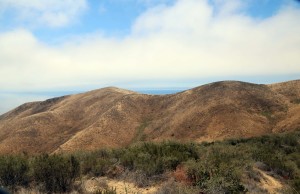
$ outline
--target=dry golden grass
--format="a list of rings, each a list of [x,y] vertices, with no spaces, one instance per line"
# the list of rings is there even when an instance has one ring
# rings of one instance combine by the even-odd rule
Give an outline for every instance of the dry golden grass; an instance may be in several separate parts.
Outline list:
[[[234,138],[257,136],[274,132],[291,131],[300,127],[300,80],[277,84],[261,85],[232,81],[212,83],[179,93],[171,95],[147,95],[116,88],[106,88],[85,93],[52,99],[42,102],[34,102],[25,104],[5,114],[0,117],[0,153],[14,153],[26,152],[30,153],[71,151],[78,150],[92,150],[104,147],[121,147],[140,141],[160,141],[170,139],[182,141],[209,141]]]

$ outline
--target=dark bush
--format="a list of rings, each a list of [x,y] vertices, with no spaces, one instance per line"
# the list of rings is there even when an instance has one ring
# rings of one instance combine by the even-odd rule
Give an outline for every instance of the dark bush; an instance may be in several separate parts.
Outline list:
[[[3,186],[13,189],[17,186],[27,186],[29,182],[29,178],[28,174],[29,170],[29,166],[28,161],[25,157],[21,156],[1,156],[0,159],[0,184]]]
[[[80,170],[79,163],[76,158],[72,156],[68,157],[57,155],[45,155],[47,154],[36,157],[34,160],[33,165],[34,178],[37,183],[42,183],[46,192],[50,193],[57,192],[65,192],[70,191],[73,185],[75,178],[79,176]]]
[[[197,160],[191,160],[185,163],[187,169],[187,173],[194,186],[198,187],[205,193],[244,193],[245,189],[240,180],[241,174],[240,172],[246,167],[246,163],[240,162],[244,160],[244,158],[242,155],[238,154],[236,149],[230,142],[227,146],[219,143],[211,147],[207,147],[203,149],[201,157]]]
[[[92,157],[87,157],[82,163],[82,170],[83,174],[89,174],[93,176],[102,176],[106,174],[106,173],[112,165],[112,163],[107,159],[102,158],[98,158],[91,156]]]
[[[140,170],[144,172],[149,176],[153,175],[160,174],[168,170],[175,170],[180,163],[189,159],[197,159],[198,157],[197,146],[194,144],[183,144],[172,142],[164,142],[160,144],[150,143],[145,143],[133,146],[123,150],[119,152],[120,156],[120,160],[123,166],[124,166],[130,170]]]
[[[292,187],[294,191],[300,191],[300,178],[293,180],[292,183]]]
[[[228,166],[227,170],[223,170],[220,168],[212,166],[207,166],[202,163],[204,162],[198,161],[190,161],[186,163],[188,175],[194,185],[199,187],[200,189],[206,193],[244,193],[245,189],[243,185],[242,185],[240,181],[239,176],[235,171],[235,170],[233,166]]]

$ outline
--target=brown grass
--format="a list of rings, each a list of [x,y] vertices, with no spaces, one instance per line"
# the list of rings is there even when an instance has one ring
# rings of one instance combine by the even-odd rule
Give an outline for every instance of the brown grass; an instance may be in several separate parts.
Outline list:
[[[228,81],[212,83],[179,93],[171,95],[146,95],[116,88],[106,88],[85,93],[52,99],[42,102],[27,103],[5,114],[0,117],[0,153],[16,153],[25,152],[32,153],[49,152],[65,152],[79,150],[92,150],[104,147],[121,147],[140,141],[157,141],[168,140],[191,141],[211,141],[229,138],[252,137],[274,132],[291,131],[300,127],[300,106],[296,103],[290,103],[295,99],[300,99],[300,81],[295,81],[270,85],[259,85],[241,82]]]

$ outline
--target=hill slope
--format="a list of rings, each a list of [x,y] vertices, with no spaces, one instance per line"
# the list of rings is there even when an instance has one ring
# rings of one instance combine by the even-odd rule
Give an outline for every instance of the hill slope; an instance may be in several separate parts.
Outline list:
[[[274,132],[291,131],[300,127],[300,80],[268,85],[261,85],[232,81],[218,82],[205,85],[179,93],[170,95],[146,95],[116,88],[105,88],[85,93],[46,100],[42,102],[33,102],[22,105],[0,117],[0,153],[21,152],[25,151],[31,153],[48,152],[71,151],[82,149],[91,150],[103,147],[118,147],[145,140],[158,141],[169,139],[202,141],[210,141],[219,139],[257,136]]]

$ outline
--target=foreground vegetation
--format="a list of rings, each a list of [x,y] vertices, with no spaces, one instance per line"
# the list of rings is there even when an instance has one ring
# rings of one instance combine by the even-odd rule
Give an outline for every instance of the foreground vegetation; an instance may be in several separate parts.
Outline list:
[[[295,132],[245,139],[235,139],[218,142],[197,144],[191,143],[164,142],[159,144],[146,142],[136,144],[126,148],[107,150],[101,150],[93,152],[81,152],[70,154],[62,154],[31,156],[25,154],[0,156],[0,185],[13,192],[21,188],[37,188],[40,192],[53,193],[69,192],[73,190],[81,191],[76,186],[76,182],[80,181],[82,177],[106,176],[111,178],[126,179],[141,187],[164,181],[166,183],[159,189],[157,193],[246,193],[250,191],[254,193],[265,193],[257,185],[261,177],[255,169],[260,169],[283,181],[288,186],[285,190],[286,193],[297,193],[300,189],[300,131]],[[115,193],[115,190],[98,190],[97,193]],[[167,183],[171,176],[175,181]]]

